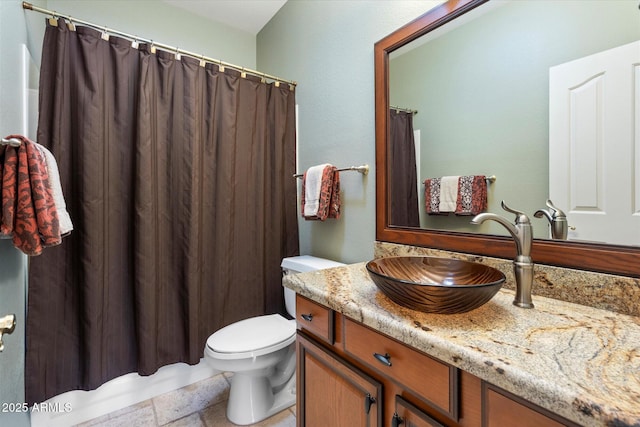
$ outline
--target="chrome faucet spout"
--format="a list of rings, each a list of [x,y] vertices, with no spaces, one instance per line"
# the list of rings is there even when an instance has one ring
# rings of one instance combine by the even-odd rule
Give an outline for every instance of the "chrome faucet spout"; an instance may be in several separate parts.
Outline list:
[[[517,211],[510,208],[502,200],[502,205],[503,209],[516,215],[515,225],[503,217],[493,213],[482,213],[475,216],[470,222],[474,224],[480,224],[488,220],[496,221],[507,229],[513,238],[516,245],[517,255],[514,261],[514,271],[516,282],[516,296],[513,303],[517,306],[524,308],[534,308],[531,295],[533,280],[533,263],[530,255],[533,237],[532,227],[529,218],[522,212]]]
[[[471,221],[471,223],[476,224],[480,224],[488,220],[492,220],[497,222],[504,226],[509,232],[513,237],[517,247],[517,253],[520,254],[523,252],[519,235],[519,230],[512,224],[508,220],[503,217],[493,213],[482,213],[475,216]]]

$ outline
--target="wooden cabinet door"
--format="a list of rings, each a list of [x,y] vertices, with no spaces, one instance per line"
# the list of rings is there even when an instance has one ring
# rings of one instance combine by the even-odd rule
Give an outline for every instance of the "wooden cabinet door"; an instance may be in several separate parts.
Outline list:
[[[487,383],[483,383],[483,427],[502,427],[507,426],[530,427],[578,427],[576,424],[531,403],[495,386],[491,385]]]
[[[363,426],[373,427],[382,425],[382,384],[338,358],[327,350],[314,343],[299,333],[297,340],[298,359],[297,374],[298,399],[297,406],[297,425],[307,427],[348,426],[352,427]]]
[[[392,427],[444,427],[443,425],[415,406],[401,397],[402,396],[396,396],[396,410],[392,420]]]

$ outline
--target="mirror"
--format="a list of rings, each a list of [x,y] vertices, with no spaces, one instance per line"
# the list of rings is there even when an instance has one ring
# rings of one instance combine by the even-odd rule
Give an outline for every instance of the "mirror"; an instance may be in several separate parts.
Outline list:
[[[425,177],[484,174],[499,177],[488,188],[488,212],[501,212],[501,199],[530,216],[535,238],[549,238],[549,222],[546,217],[535,218],[533,213],[545,206],[547,199],[552,198],[569,217],[572,227],[568,239],[596,241],[613,244],[640,245],[640,217],[608,219],[605,233],[601,216],[634,211],[624,186],[632,180],[621,182],[613,191],[602,191],[609,200],[606,207],[579,214],[560,193],[566,180],[549,180],[549,152],[553,153],[556,162],[570,167],[570,162],[560,159],[561,151],[550,148],[559,145],[560,138],[549,133],[550,101],[565,97],[550,97],[550,68],[557,75],[568,63],[589,56],[590,62],[606,51],[640,40],[640,13],[635,1],[555,1],[552,9],[547,2],[530,1],[492,1],[389,53],[389,96],[391,106],[407,106],[420,113],[413,116],[413,127],[416,132],[417,175],[419,203],[415,203],[421,228],[509,235],[497,224],[472,225],[463,215],[426,215],[423,181]],[[605,182],[616,178],[620,168],[603,168]],[[623,206],[618,209],[611,208],[615,196]],[[633,81],[629,79],[630,86],[620,89],[628,93],[633,92]],[[598,170],[595,166],[584,171],[590,176]],[[626,102],[623,94],[615,98],[618,104]],[[605,147],[614,146],[617,142],[604,140]],[[409,225],[392,218],[392,225]],[[631,138],[625,143],[631,147]],[[637,59],[632,55],[631,64]]]
[[[390,223],[389,134],[389,107],[396,98],[397,93],[391,93],[391,71],[397,66],[390,63],[390,58],[395,58],[410,44],[422,44],[424,39],[443,39],[443,33],[452,34],[450,28],[465,24],[475,14],[489,15],[492,10],[499,10],[504,2],[481,0],[453,0],[445,3],[379,41],[375,46],[376,118],[377,211],[376,230],[377,240],[508,258],[515,256],[515,250],[511,238],[499,236],[499,230],[480,230],[488,234],[476,234],[468,227],[469,217],[454,218],[448,222],[460,220],[466,228],[459,229],[448,224],[446,230],[422,229],[399,226]],[[635,276],[640,276],[640,268],[637,261],[640,249],[635,247],[597,243],[544,240],[544,233],[534,242],[533,257],[535,262],[554,265]],[[545,207],[548,185],[548,166],[541,163],[529,170],[536,174],[519,178],[523,182],[532,185],[532,181],[542,181],[537,189],[527,189],[535,206],[521,208],[525,200],[511,200],[510,196],[504,196],[510,206],[526,211],[532,220],[539,221],[534,227],[546,232],[547,224],[532,217],[534,211]],[[496,188],[489,187],[489,198],[494,205],[489,207],[488,211],[511,216],[496,207],[502,198],[498,193],[499,183],[505,188],[518,181],[518,177],[510,178],[507,171],[495,172],[502,165],[496,164],[491,170],[453,172],[449,174],[497,174]],[[418,110],[431,125],[439,121],[448,121],[450,128],[464,122],[466,128],[470,116],[454,105],[446,116],[436,116],[432,107],[404,104],[403,106]],[[461,45],[471,52],[480,52],[490,41],[477,38],[464,39]],[[518,148],[518,142],[507,140],[502,148],[503,162],[514,164],[522,160],[504,157]],[[548,130],[537,131],[539,143],[545,154],[538,157],[544,160],[548,149]],[[466,81],[452,83],[447,86],[468,84],[481,70],[474,73],[458,63],[458,70],[467,72],[458,74],[470,76]],[[563,18],[552,18],[555,7],[544,1],[545,19],[567,19]],[[508,23],[514,32],[522,27],[522,23],[512,18]],[[510,43],[514,38],[496,34],[497,42]],[[597,30],[592,29],[591,34],[597,36],[600,32],[601,24],[608,21],[602,17]],[[479,141],[472,152],[477,156],[483,146]],[[545,41],[560,44],[570,37]],[[592,2],[569,2],[583,7]],[[459,120],[455,123],[450,119],[453,114]],[[431,99],[443,99],[441,95],[434,95]],[[485,115],[485,123],[492,119],[490,115]],[[548,121],[548,109],[545,118],[536,121]],[[563,58],[556,58],[557,63],[564,62]],[[530,166],[525,159],[523,169]],[[637,3],[634,7],[637,22]],[[548,97],[548,89],[541,97]],[[405,102],[398,95],[398,103]],[[542,3],[538,2],[512,2],[517,3]],[[493,35],[492,31],[484,31],[489,35]],[[538,56],[538,50],[531,53]],[[635,2],[616,2],[629,4]]]

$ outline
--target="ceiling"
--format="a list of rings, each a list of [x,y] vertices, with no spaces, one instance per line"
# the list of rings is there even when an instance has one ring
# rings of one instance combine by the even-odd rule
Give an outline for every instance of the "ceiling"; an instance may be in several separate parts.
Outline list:
[[[230,26],[250,33],[256,35],[269,21],[288,0],[163,0],[165,3],[190,11],[190,12],[212,20],[224,23]]]

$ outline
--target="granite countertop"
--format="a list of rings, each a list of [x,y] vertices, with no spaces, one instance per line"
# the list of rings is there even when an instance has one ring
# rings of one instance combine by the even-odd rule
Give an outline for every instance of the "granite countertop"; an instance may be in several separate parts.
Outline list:
[[[531,310],[518,308],[512,304],[514,293],[503,288],[485,305],[468,313],[453,315],[428,314],[401,307],[382,294],[369,277],[364,262],[343,267],[285,276],[283,284],[298,293],[396,339],[577,423],[586,426],[640,426],[640,318],[543,297],[534,297],[535,308]]]

